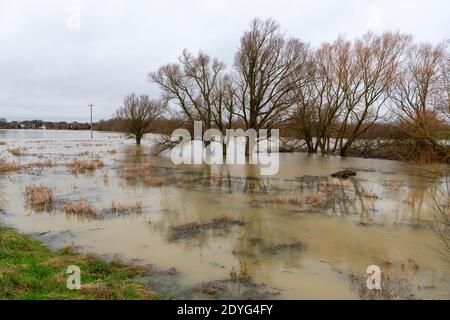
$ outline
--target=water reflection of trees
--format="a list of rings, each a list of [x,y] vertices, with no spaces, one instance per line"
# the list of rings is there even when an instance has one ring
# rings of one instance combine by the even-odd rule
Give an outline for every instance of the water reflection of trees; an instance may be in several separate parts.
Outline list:
[[[384,218],[395,219],[394,223],[403,223],[413,220],[423,223],[422,218],[425,203],[433,192],[441,187],[438,179],[423,179],[418,186],[418,177],[409,180],[405,178],[390,184],[384,184],[359,178],[344,180],[326,177],[305,176],[287,179],[276,177],[236,177],[229,173],[219,174],[212,168],[192,171],[177,170],[173,174],[185,184],[174,186],[170,191],[161,193],[161,207],[166,209],[159,220],[151,226],[169,240],[172,227],[194,222],[206,223],[225,214],[247,222],[243,227],[234,226],[224,230],[208,230],[188,239],[183,239],[178,242],[189,252],[200,248],[201,252],[211,252],[211,246],[217,245],[227,255],[231,255],[237,260],[236,267],[242,262],[246,264],[250,274],[258,274],[270,278],[271,270],[278,268],[298,267],[302,262],[303,250],[295,245],[301,237],[285,229],[287,221],[296,217],[294,208],[306,214],[335,215],[346,217],[362,225],[370,225],[385,224]],[[323,194],[323,203],[319,202],[316,211],[300,210],[303,205],[307,204],[310,196],[319,193]],[[272,198],[279,202],[279,198],[291,194],[299,199],[298,203],[283,203],[275,202],[276,206],[270,206]],[[407,216],[396,217],[395,207],[405,211],[397,212],[410,212]],[[412,201],[414,206],[407,205],[404,201]],[[225,269],[224,276],[229,271]]]
[[[211,245],[220,244],[218,250],[228,250],[223,255],[232,255],[238,260],[237,267],[241,261],[245,263],[251,273],[260,272],[262,268],[269,270],[277,266],[297,266],[301,251],[280,248],[280,252],[268,252],[265,247],[294,243],[296,239],[292,239],[282,231],[282,226],[278,224],[278,220],[271,219],[268,210],[251,208],[244,198],[240,197],[236,198],[234,204],[227,206],[228,201],[208,202],[207,198],[212,195],[189,192],[166,193],[162,195],[161,203],[163,207],[168,208],[161,216],[161,218],[157,223],[153,223],[151,227],[159,232],[169,241],[172,228],[181,225],[193,222],[205,223],[221,217],[224,213],[229,214],[231,218],[237,218],[247,223],[243,226],[232,226],[219,230],[209,230],[201,233],[192,238],[184,239],[177,241],[189,252],[199,247],[207,251],[211,249]],[[224,270],[225,277],[230,270]],[[233,195],[230,200],[233,201]]]
[[[357,178],[352,178],[342,181],[333,178],[316,176],[304,176],[292,178],[268,177],[262,177],[254,176],[255,170],[252,166],[243,166],[239,176],[234,175],[228,170],[206,165],[200,165],[193,169],[180,168],[173,166],[161,166],[162,160],[155,161],[155,157],[146,157],[141,148],[134,150],[134,155],[123,170],[127,170],[127,166],[134,166],[134,176],[120,175],[123,171],[119,170],[119,177],[128,185],[147,187],[164,186],[175,186],[176,188],[200,192],[206,192],[212,196],[216,195],[219,197],[224,194],[241,194],[246,195],[247,199],[254,204],[253,208],[261,204],[258,197],[263,196],[263,202],[270,202],[270,198],[289,193],[296,193],[300,197],[307,197],[307,193],[318,192],[323,194],[326,202],[323,206],[319,207],[320,211],[330,214],[346,216],[359,216],[359,223],[364,224],[371,223],[374,217],[383,218],[395,223],[410,223],[414,225],[420,225],[423,221],[431,218],[431,203],[432,195],[442,187],[440,183],[441,179],[420,174],[409,174],[398,176],[392,176],[398,180],[386,178],[385,183],[369,181]]]
[[[331,196],[335,203],[333,208],[333,212],[336,212],[342,215],[350,215],[355,214],[359,215],[360,223],[364,224],[371,220],[372,215],[376,210],[375,205],[376,195],[369,194],[361,182],[357,179],[352,178],[346,181],[346,183],[335,184],[335,190],[336,196]]]
[[[437,235],[442,245],[442,250],[441,251],[445,258],[450,262],[450,168],[445,168],[445,178],[442,184],[443,186],[441,190],[433,196],[434,208],[433,212],[434,222],[433,229]]]
[[[296,235],[283,231],[286,220],[274,219],[274,214],[289,218],[290,213],[300,212],[308,214],[335,215],[347,217],[361,225],[383,224],[388,220],[397,223],[411,222],[415,225],[422,224],[432,194],[442,187],[439,178],[415,174],[380,173],[376,181],[364,180],[359,177],[342,180],[321,176],[305,176],[289,178],[273,177],[259,177],[251,166],[242,166],[237,174],[224,166],[212,166],[178,167],[167,165],[162,160],[147,156],[136,150],[134,160],[127,163],[133,165],[151,162],[158,174],[168,177],[167,186],[172,187],[161,193],[161,207],[165,208],[159,221],[150,226],[169,240],[171,228],[193,222],[206,223],[227,213],[248,223],[242,227],[231,227],[226,230],[210,230],[201,233],[190,239],[184,239],[179,242],[189,251],[195,248],[211,250],[211,244],[221,243],[221,250],[230,249],[236,259],[247,264],[250,271],[270,269],[276,266],[296,266],[302,257],[302,250],[285,250],[272,254],[267,252],[266,247],[292,244],[297,241]],[[314,209],[307,205],[312,194],[322,194],[322,199]],[[290,194],[298,198],[297,202],[280,203],[278,198]],[[270,207],[272,198],[276,207]]]
[[[348,179],[352,187],[346,188],[344,184],[339,188],[336,205],[333,209],[334,212],[344,215],[358,214],[360,218],[360,222],[364,224],[368,223],[376,217],[381,218],[381,215],[395,223],[406,223],[414,226],[418,226],[429,220],[430,216],[431,204],[432,195],[442,189],[442,179],[438,177],[433,179],[416,176],[406,176],[401,180],[390,180],[391,182],[383,184],[378,184],[373,182],[356,179]],[[377,192],[372,192],[371,187],[375,188]]]

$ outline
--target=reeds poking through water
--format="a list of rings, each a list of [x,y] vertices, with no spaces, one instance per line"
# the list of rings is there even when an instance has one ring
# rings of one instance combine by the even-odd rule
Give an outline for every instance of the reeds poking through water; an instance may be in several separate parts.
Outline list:
[[[79,200],[75,201],[68,201],[64,204],[63,208],[66,214],[70,215],[74,215],[81,218],[94,219],[101,219],[103,216],[85,200]]]
[[[125,181],[127,183],[132,185],[136,183],[137,177],[138,175],[135,168],[133,167],[125,167],[119,171],[119,177]]]
[[[95,159],[91,160],[74,159],[74,160],[66,165],[71,173],[75,174],[78,173],[91,173],[97,169],[103,167],[104,165],[103,161],[97,156]]]
[[[38,168],[46,168],[54,166],[54,164],[52,160],[46,159],[48,160],[39,161],[41,162],[36,162],[29,164],[29,167]]]
[[[5,145],[8,143],[5,141],[0,140],[0,145]]]
[[[145,175],[147,176],[144,176],[143,180],[146,186],[159,187],[164,185],[167,184],[168,179],[166,178],[168,177],[160,177]]]
[[[118,215],[140,214],[142,214],[143,210],[141,201],[136,201],[132,204],[121,204],[123,203],[113,201],[111,207],[111,212]]]
[[[136,185],[140,183],[148,187],[160,187],[168,183],[168,178],[163,176],[155,176],[153,173],[153,165],[143,163],[138,165],[125,167],[119,171],[119,177],[124,180],[127,184],[132,185]]]
[[[102,174],[102,180],[104,185],[107,186],[109,183],[109,177],[108,172],[107,174],[106,172]]]
[[[8,173],[14,171],[20,170],[21,167],[19,163],[17,162],[8,162],[0,160],[0,173]]]
[[[351,275],[350,277],[353,286],[357,286],[361,298],[368,300],[401,300],[414,298],[413,287],[414,280],[420,268],[416,261],[412,257],[395,260],[386,259],[379,264],[380,265],[381,289],[368,289],[367,284],[367,275]]]
[[[128,166],[125,167],[119,171],[119,177],[124,180],[129,184],[136,184],[139,178],[145,179],[147,177],[151,177],[153,169],[151,165],[147,164],[138,164],[140,165]]]
[[[54,196],[53,189],[47,186],[42,185],[38,186],[34,185],[27,185],[26,188],[26,199],[27,203],[33,210],[41,212],[44,211],[51,211],[53,208],[54,200]]]
[[[23,169],[30,169],[34,168],[39,169],[46,168],[54,166],[54,163],[50,160],[46,160],[38,162],[35,162],[27,164],[19,164],[21,163],[15,161],[11,162],[8,162],[0,160],[0,174],[3,173],[9,173],[15,171],[19,171]]]
[[[232,268],[230,272],[230,277],[231,281],[236,282],[244,283],[248,283],[252,280],[251,276],[245,263],[244,262],[240,262],[239,270],[237,271],[236,272],[234,265]]]
[[[313,206],[322,204],[325,200],[326,199],[326,195],[324,193],[320,192],[315,192],[311,194],[309,200],[310,204],[313,205]]]
[[[8,150],[12,155],[17,156],[21,156],[23,154],[21,148],[17,147],[18,148],[9,148]]]

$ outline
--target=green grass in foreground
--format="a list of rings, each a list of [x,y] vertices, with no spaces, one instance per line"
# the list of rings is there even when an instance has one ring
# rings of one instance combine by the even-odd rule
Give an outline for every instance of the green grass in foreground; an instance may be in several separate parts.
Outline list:
[[[131,279],[144,274],[147,270],[145,266],[127,265],[119,261],[113,261],[109,263],[100,260],[93,255],[75,253],[69,248],[52,251],[39,242],[28,237],[20,234],[11,229],[0,226],[0,299],[154,299],[158,297],[152,292],[147,290],[145,286]],[[69,265],[77,265],[81,270],[81,290],[69,290],[66,286],[67,277],[66,270]]]

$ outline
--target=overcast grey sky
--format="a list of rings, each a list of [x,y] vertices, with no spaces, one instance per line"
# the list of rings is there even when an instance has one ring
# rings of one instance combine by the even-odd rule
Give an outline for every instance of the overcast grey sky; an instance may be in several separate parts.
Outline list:
[[[159,95],[158,89],[147,82],[147,73],[156,69],[162,64],[175,61],[185,47],[194,53],[201,50],[220,58],[230,67],[240,36],[253,17],[275,18],[288,36],[295,36],[316,46],[322,42],[332,40],[341,34],[351,39],[369,30],[378,31],[390,30],[413,34],[418,41],[438,42],[450,38],[450,2],[446,0],[328,0],[304,1],[284,0],[161,0],[157,1],[117,0],[0,0],[0,116],[9,119],[88,120],[88,103],[95,103],[95,120],[110,117],[121,103],[125,95],[131,92]]]

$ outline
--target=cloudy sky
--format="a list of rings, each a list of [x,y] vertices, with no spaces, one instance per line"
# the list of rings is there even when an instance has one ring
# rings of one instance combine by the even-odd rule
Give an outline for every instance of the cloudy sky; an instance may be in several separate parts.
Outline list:
[[[341,34],[351,39],[369,30],[378,31],[390,30],[413,34],[418,41],[438,42],[450,38],[450,2],[446,0],[325,0],[306,1],[296,0],[143,0],[0,0],[0,116],[12,120],[21,119],[72,120],[87,121],[89,116],[87,103],[95,103],[94,120],[110,117],[121,103],[125,95],[131,92],[159,95],[158,89],[147,82],[147,74],[162,64],[175,61],[185,47],[193,52],[202,50],[220,58],[230,66],[240,37],[253,17],[274,17],[288,36],[295,36],[316,46],[322,42],[332,40]]]

